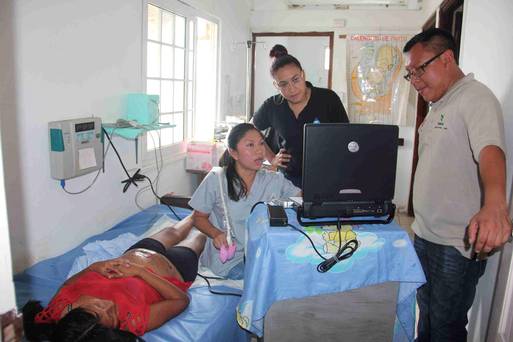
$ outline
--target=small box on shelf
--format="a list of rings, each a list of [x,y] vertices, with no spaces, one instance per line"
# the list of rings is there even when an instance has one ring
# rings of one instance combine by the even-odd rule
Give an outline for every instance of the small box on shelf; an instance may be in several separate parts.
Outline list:
[[[197,173],[208,173],[214,166],[218,166],[219,159],[224,151],[223,144],[214,142],[193,142],[188,143],[187,149],[186,164],[186,170],[190,172]]]

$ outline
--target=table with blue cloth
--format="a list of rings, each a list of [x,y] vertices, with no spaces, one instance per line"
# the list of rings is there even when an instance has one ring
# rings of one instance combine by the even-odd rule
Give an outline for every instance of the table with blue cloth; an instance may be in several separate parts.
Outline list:
[[[342,238],[342,242],[355,238],[359,241],[359,247],[351,257],[336,264],[326,273],[317,272],[317,265],[323,261],[315,252],[307,238],[290,227],[270,227],[266,206],[261,204],[256,206],[247,221],[247,236],[246,259],[243,295],[237,308],[237,319],[240,326],[262,338],[263,334],[264,317],[273,303],[277,301],[340,292],[387,282],[398,282],[399,286],[394,327],[394,341],[413,341],[415,320],[415,299],[416,289],[425,283],[425,277],[409,237],[406,232],[394,222],[386,225],[381,224],[341,226],[340,239],[336,227],[322,226],[321,222],[316,226],[303,227],[298,224],[295,211],[291,209],[286,209],[289,223],[302,230],[311,238],[319,252],[328,259],[336,252]]]

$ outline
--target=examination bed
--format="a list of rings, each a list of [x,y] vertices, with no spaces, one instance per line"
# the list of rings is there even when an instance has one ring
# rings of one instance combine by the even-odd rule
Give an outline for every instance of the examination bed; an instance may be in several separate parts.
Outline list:
[[[59,287],[68,277],[72,273],[92,262],[91,253],[102,254],[98,259],[105,258],[121,250],[119,246],[112,246],[119,242],[127,245],[129,240],[144,234],[148,230],[155,228],[156,223],[169,218],[176,219],[167,206],[163,205],[155,205],[126,219],[105,232],[89,238],[77,247],[60,256],[44,260],[14,276],[17,304],[20,309],[30,299],[40,300],[45,306]],[[147,341],[250,341],[250,335],[238,326],[236,318],[236,307],[241,297],[212,294],[199,276],[189,291],[191,301],[187,309],[178,316],[169,321],[158,329],[149,332],[142,337]],[[214,285],[215,290],[229,292],[242,292],[224,283]],[[174,207],[175,211],[179,217],[185,217],[191,210]],[[102,247],[97,246],[98,241],[108,242]]]

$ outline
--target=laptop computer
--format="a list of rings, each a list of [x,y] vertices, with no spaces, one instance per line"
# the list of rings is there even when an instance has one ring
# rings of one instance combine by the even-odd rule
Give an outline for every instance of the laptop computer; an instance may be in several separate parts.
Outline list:
[[[392,202],[394,195],[397,157],[398,137],[398,127],[393,125],[322,123],[320,124],[305,124],[304,129],[303,156],[303,204],[298,210],[298,221],[300,217],[311,218],[321,218],[326,217],[339,218],[363,217],[361,216],[386,217],[382,220],[356,220],[347,221],[353,224],[372,223],[388,223],[393,219],[395,208]]]

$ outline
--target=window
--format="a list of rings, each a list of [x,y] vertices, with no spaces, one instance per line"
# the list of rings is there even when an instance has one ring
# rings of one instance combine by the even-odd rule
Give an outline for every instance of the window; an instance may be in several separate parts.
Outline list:
[[[160,122],[173,125],[173,127],[150,132],[146,136],[145,150],[147,155],[151,155],[156,147],[160,146],[167,149],[173,154],[184,152],[186,140],[212,140],[217,110],[217,53],[218,24],[205,18],[194,10],[174,1],[168,0],[147,4],[146,65],[145,75],[146,93],[160,95]],[[201,94],[199,100],[194,94]]]
[[[330,69],[330,50],[329,46],[326,46],[324,52],[324,70],[329,71]]]

